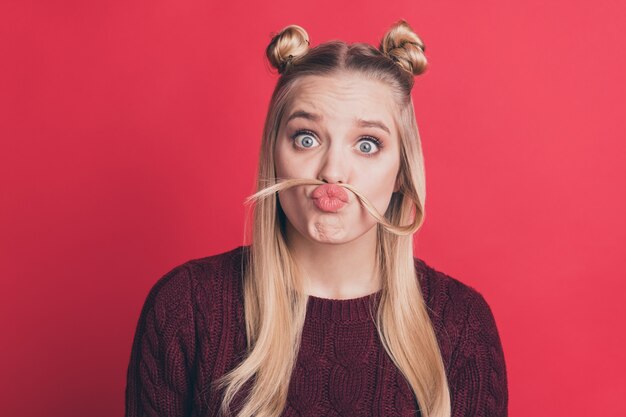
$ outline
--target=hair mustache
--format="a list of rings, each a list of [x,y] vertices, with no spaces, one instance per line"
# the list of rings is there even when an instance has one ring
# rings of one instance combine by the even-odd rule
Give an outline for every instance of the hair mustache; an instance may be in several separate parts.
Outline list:
[[[419,224],[417,216],[417,203],[412,198],[416,210],[412,224],[401,226],[390,223],[384,216],[379,213],[371,202],[355,187],[349,184],[337,183],[333,185],[339,186],[353,193],[357,198],[362,206],[364,206],[370,215],[387,230],[392,233],[399,235],[407,235],[412,234],[419,228]],[[279,179],[272,184],[258,191],[254,194],[246,198],[244,204],[249,205],[255,203],[272,196],[276,193],[296,186],[309,185],[322,185],[328,183],[316,179],[294,178],[288,179]],[[265,182],[273,182],[269,180],[262,180]]]

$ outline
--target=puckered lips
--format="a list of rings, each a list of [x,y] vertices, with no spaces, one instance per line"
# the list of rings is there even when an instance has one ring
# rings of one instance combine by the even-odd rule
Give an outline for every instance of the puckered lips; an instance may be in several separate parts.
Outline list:
[[[316,207],[325,212],[336,212],[343,208],[349,201],[348,193],[346,191],[343,187],[333,184],[324,184],[317,187],[312,194],[312,198]]]

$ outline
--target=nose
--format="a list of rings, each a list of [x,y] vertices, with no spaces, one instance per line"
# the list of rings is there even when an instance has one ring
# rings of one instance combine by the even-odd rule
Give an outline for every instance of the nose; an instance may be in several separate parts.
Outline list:
[[[318,175],[318,179],[328,183],[346,183],[347,179],[347,167],[344,155],[343,155],[339,146],[330,146],[324,154],[320,164]]]

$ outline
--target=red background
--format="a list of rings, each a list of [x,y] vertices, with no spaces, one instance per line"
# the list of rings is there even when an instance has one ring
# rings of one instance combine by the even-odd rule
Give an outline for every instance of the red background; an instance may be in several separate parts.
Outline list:
[[[264,61],[264,51],[272,33],[293,22],[306,27],[314,45],[335,38],[376,43],[397,18],[406,18],[425,41],[431,69],[415,81],[414,100],[426,159],[427,183],[426,224],[418,235],[417,255],[437,268],[479,289],[490,303],[498,323],[507,360],[510,390],[510,415],[557,416],[626,415],[624,274],[626,149],[623,122],[625,91],[624,7],[620,1],[495,1],[275,2],[259,3],[191,1],[3,1],[0,6],[0,227],[1,407],[5,416],[110,416],[123,414],[125,375],[138,314],[149,289],[166,271],[187,260],[228,250],[243,243],[244,198],[252,192],[263,118],[276,77]]]

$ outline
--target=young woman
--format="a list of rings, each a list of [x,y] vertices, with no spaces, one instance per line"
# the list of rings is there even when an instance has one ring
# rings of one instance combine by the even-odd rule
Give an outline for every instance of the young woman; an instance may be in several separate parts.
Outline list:
[[[249,201],[255,201],[252,243],[224,253],[186,262],[158,280],[144,304],[133,344],[126,390],[126,416],[325,416],[506,416],[508,395],[505,365],[500,340],[490,308],[478,292],[413,257],[412,235],[424,221],[425,181],[423,160],[411,95],[414,78],[425,70],[424,44],[405,21],[398,22],[386,33],[378,49],[366,44],[331,41],[311,48],[306,30],[292,24],[273,37],[267,49],[268,60],[281,73],[269,106],[261,147],[257,193]]]

